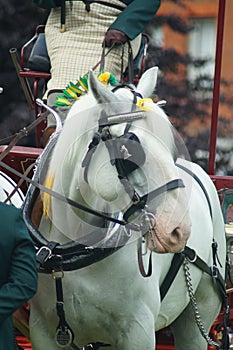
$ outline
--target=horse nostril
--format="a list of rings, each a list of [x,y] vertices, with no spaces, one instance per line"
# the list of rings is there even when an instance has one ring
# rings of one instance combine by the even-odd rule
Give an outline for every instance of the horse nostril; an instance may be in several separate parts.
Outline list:
[[[177,243],[181,240],[182,240],[182,233],[180,228],[178,227],[174,229],[171,233],[171,241],[176,244]]]

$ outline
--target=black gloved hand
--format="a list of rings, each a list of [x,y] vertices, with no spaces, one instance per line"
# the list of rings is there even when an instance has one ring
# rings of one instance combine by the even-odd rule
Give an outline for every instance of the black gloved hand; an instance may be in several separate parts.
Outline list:
[[[112,29],[110,29],[106,32],[104,42],[106,47],[109,47],[113,45],[113,44],[118,45],[124,44],[128,39],[128,37],[122,32],[118,30]]]

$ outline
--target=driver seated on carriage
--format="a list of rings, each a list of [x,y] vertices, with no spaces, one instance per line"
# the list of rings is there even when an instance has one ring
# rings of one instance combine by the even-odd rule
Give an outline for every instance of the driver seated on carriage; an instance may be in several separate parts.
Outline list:
[[[104,69],[112,73],[120,81],[122,74],[122,69],[120,61],[121,56],[122,60],[123,69],[126,69],[128,62],[128,55],[127,40],[131,45],[133,58],[135,58],[140,50],[141,40],[141,34],[144,29],[153,18],[160,6],[160,0],[139,0],[78,1],[80,0],[75,1],[59,1],[63,6],[51,9],[45,28],[46,43],[51,66],[51,79],[48,81],[47,90],[44,96],[49,106],[53,106],[56,98],[57,92],[63,90],[69,82],[73,82],[85,72],[88,72],[100,59],[103,46],[109,47],[114,46],[105,59]],[[49,136],[54,130],[54,119],[50,114],[47,119],[47,128],[44,134],[45,143]],[[50,1],[47,0],[41,1],[32,0],[40,6],[48,9]],[[67,110],[59,108],[59,115],[65,117]],[[121,46],[125,46],[124,51]]]

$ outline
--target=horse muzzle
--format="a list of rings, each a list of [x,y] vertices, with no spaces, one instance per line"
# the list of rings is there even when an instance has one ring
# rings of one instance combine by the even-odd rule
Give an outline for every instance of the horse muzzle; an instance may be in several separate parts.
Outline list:
[[[169,230],[165,227],[157,223],[153,227],[153,228],[148,231],[145,236],[147,241],[147,245],[150,250],[157,253],[176,253],[181,252],[184,248],[190,235],[191,231],[191,227],[189,219],[185,217],[183,221],[179,225],[174,228]]]

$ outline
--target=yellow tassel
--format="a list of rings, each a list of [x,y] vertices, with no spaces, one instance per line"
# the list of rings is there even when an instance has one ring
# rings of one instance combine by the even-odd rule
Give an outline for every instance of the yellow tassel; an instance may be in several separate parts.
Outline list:
[[[146,111],[150,111],[150,107],[148,106],[143,105],[148,102],[149,103],[153,103],[153,100],[150,98],[142,98],[144,99],[140,99],[138,100],[136,105],[142,110]]]
[[[47,219],[52,216],[51,201],[51,195],[45,192],[44,191],[43,198],[43,214],[46,219]],[[44,184],[46,188],[51,189],[52,189],[54,182],[55,176],[54,174],[52,175],[47,175],[45,180],[45,184]]]

